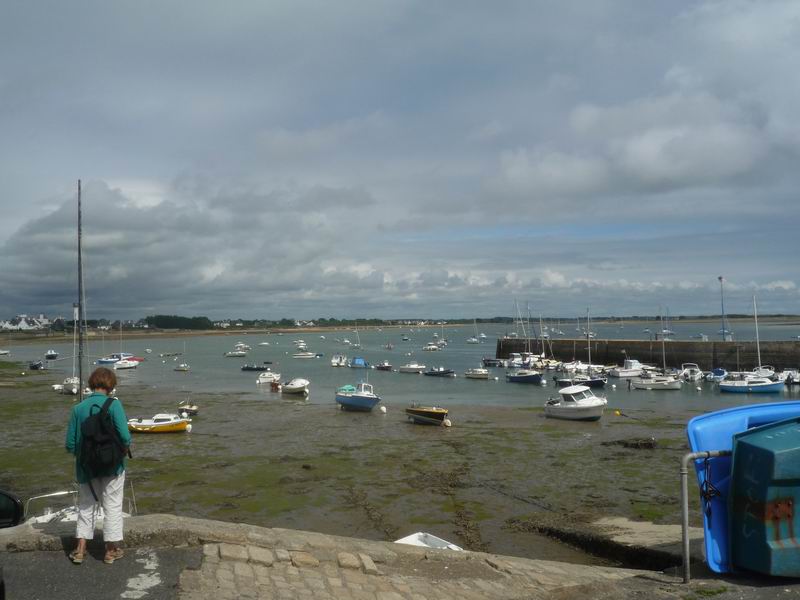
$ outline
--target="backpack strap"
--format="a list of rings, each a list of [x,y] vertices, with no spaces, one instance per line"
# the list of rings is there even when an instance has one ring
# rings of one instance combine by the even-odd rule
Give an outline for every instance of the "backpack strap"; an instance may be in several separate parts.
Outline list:
[[[101,409],[101,413],[103,413],[103,415],[107,414],[109,411],[110,406],[116,398],[112,397],[107,397],[107,398],[103,405]],[[91,408],[90,411],[91,413]]]

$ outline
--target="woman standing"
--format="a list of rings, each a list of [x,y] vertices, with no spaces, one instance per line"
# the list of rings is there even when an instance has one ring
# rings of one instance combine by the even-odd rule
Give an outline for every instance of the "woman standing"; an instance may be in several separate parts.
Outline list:
[[[131,440],[127,425],[127,419],[120,400],[112,399],[107,409],[119,442],[124,450],[118,464],[112,464],[98,472],[88,472],[81,454],[84,449],[82,427],[89,417],[100,412],[116,386],[117,381],[114,372],[100,366],[91,375],[88,384],[93,393],[73,407],[66,436],[66,450],[76,456],[76,478],[79,485],[76,537],[77,545],[69,556],[74,563],[81,564],[85,558],[87,541],[94,538],[96,503],[102,503],[104,515],[103,534],[105,545],[104,563],[111,564],[125,555],[119,544],[123,538],[122,504],[123,500],[125,475],[125,462],[124,453],[128,452]]]

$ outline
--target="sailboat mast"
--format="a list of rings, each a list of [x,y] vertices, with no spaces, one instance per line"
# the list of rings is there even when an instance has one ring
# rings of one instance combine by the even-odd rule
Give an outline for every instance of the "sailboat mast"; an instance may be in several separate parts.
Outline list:
[[[587,316],[587,337],[588,351],[589,373],[590,378],[591,376],[591,340],[590,335],[591,329],[590,324],[589,309],[588,307],[586,312]]]
[[[754,294],[753,298],[754,316],[756,335],[757,354],[758,366],[759,372],[762,366],[761,364],[760,345],[758,325],[757,314],[757,308],[756,297]]]
[[[665,344],[665,337],[662,330],[661,340],[662,340],[662,359],[663,371],[666,376],[666,370]],[[662,328],[663,330],[663,317],[661,314],[661,310],[659,306],[659,317],[662,322]]]
[[[78,194],[77,198],[78,210],[78,288],[77,321],[74,325],[78,327],[78,376],[79,380],[78,389],[78,400],[82,402],[84,385],[83,369],[85,354],[85,319],[83,297],[84,292],[83,287],[82,243],[82,223],[81,200],[81,180],[78,180]]]
[[[720,333],[723,341],[727,341],[726,340],[725,315],[724,306],[723,277],[719,275],[718,280],[720,284],[721,306],[721,329]]]

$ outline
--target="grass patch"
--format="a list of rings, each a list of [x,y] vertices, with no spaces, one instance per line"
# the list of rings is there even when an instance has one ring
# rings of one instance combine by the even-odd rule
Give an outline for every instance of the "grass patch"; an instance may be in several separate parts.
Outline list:
[[[685,596],[686,600],[693,600],[699,598],[708,598],[723,594],[729,590],[726,586],[719,586],[721,587],[704,589],[703,588],[695,590],[689,595]]]

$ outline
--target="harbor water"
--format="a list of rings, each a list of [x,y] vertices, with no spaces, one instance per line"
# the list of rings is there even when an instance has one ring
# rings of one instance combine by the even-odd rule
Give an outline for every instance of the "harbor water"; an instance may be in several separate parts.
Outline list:
[[[608,514],[665,523],[679,523],[677,470],[681,453],[686,452],[685,425],[691,416],[725,407],[799,397],[797,387],[770,396],[721,395],[712,383],[686,383],[680,392],[629,390],[624,381],[611,379],[604,392],[610,404],[601,422],[581,423],[544,419],[542,405],[557,392],[547,371],[547,386],[506,383],[503,369],[491,369],[490,381],[464,379],[463,372],[495,352],[495,338],[506,330],[482,325],[486,343],[467,344],[474,328],[464,328],[305,332],[301,333],[122,338],[121,349],[147,358],[137,369],[118,371],[118,393],[129,417],[149,417],[158,412],[173,412],[180,401],[189,399],[201,407],[190,434],[136,435],[129,471],[141,513],[165,512],[379,539],[395,539],[422,529],[471,549],[590,563],[598,560],[531,532],[526,523],[541,516],[588,521]],[[69,486],[74,462],[63,452],[63,438],[72,399],[49,388],[72,373],[72,343],[49,341],[12,348],[12,360],[31,361],[50,347],[61,354],[47,371],[26,375],[16,387],[0,387],[0,486],[24,497]],[[396,369],[409,361],[455,369],[458,376],[451,379],[365,369],[331,368],[330,359],[336,353],[363,357],[372,364],[388,359]],[[361,414],[339,411],[334,399],[335,388],[365,380],[372,384],[387,410]],[[312,382],[308,398],[278,394],[256,383],[258,373],[240,370],[243,364],[266,362],[286,380],[300,376]],[[402,409],[413,403],[449,408],[452,428],[416,426],[407,422]],[[118,336],[91,339],[87,351],[94,357],[121,350]],[[319,359],[293,359],[294,340],[302,338]],[[450,341],[441,352],[421,351],[436,332]],[[252,346],[246,358],[223,357],[239,340]],[[639,449],[628,441],[655,439],[655,448]],[[345,337],[363,344],[357,351],[341,342]],[[191,364],[189,373],[173,371],[182,361]],[[163,353],[182,352],[179,357],[159,357]]]

